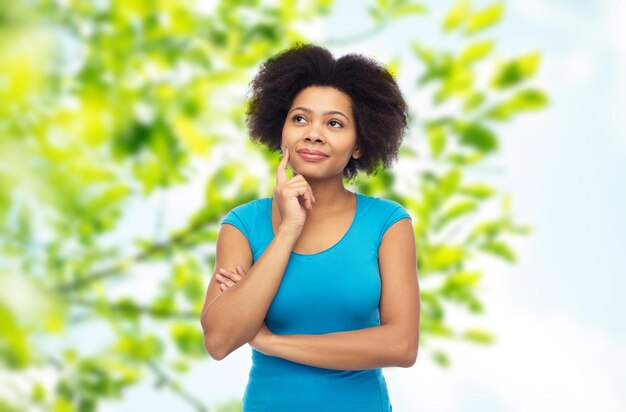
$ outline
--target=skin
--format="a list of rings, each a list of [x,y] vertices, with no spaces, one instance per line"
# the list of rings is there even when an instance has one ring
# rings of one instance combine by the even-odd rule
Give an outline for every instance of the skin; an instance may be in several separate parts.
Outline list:
[[[379,266],[382,284],[380,307],[381,326],[358,330],[317,335],[276,335],[264,323],[249,344],[262,353],[317,367],[346,370],[367,369],[390,366],[411,367],[415,362],[418,350],[419,336],[420,303],[415,243],[413,228],[409,219],[401,219],[386,231],[379,249]],[[290,228],[299,236],[306,232],[319,237],[314,228],[325,214],[351,207],[354,195],[343,187],[342,172],[351,157],[360,157],[350,98],[334,88],[313,86],[305,89],[296,96],[285,120],[282,136],[284,156],[277,169],[277,185],[274,190],[276,202],[273,206],[282,227]],[[222,294],[246,277],[247,271],[238,265],[234,271],[221,267],[215,275]],[[295,152],[302,147],[326,152],[330,157],[321,162],[306,162]],[[286,176],[286,168],[288,164],[297,176],[288,180]]]
[[[315,207],[306,212],[306,221],[310,223],[329,213],[339,209],[344,209],[352,202],[354,195],[343,187],[343,171],[351,157],[359,158],[361,154],[357,144],[356,126],[352,111],[351,99],[345,94],[331,87],[314,87],[303,89],[294,99],[286,117],[282,132],[282,144],[289,148],[289,163],[294,173],[304,176],[316,199]],[[322,162],[310,162],[303,159],[296,151],[303,148],[319,150],[330,156]]]

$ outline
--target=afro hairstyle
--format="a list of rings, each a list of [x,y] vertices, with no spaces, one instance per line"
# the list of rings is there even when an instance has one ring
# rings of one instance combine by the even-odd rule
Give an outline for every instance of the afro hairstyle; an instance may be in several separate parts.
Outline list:
[[[280,151],[283,125],[293,101],[300,91],[311,86],[332,87],[344,93],[350,98],[356,125],[357,145],[361,153],[360,159],[351,158],[343,172],[344,177],[351,181],[361,169],[369,175],[376,174],[380,168],[389,168],[396,159],[408,122],[408,108],[401,92],[391,73],[383,66],[371,58],[358,54],[348,54],[336,60],[328,49],[315,45],[297,43],[292,47],[277,54],[261,64],[257,73],[249,85],[249,98],[246,113],[246,122],[250,137],[256,143],[263,144],[273,151]]]

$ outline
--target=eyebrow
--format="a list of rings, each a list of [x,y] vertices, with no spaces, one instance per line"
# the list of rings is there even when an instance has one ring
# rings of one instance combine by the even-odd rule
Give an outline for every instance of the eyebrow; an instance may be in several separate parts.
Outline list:
[[[326,115],[330,115],[333,114],[340,115],[344,117],[350,122],[350,120],[348,116],[347,116],[343,113],[339,111],[334,111],[330,110],[332,111],[327,111],[322,114]],[[313,111],[310,109],[303,107],[296,107],[289,112],[290,113],[298,109],[299,109],[308,113],[312,113]]]

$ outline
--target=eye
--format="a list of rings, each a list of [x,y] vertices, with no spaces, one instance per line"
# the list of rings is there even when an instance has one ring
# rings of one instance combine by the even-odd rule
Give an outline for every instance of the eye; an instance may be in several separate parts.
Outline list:
[[[304,119],[305,120],[304,116],[300,115],[301,114],[297,114],[293,116],[292,116],[291,120],[296,123],[302,123],[298,120],[300,119]]]
[[[337,120],[332,120],[328,123],[331,124],[331,127],[343,127],[343,124]],[[336,126],[332,125],[334,124],[338,126]]]

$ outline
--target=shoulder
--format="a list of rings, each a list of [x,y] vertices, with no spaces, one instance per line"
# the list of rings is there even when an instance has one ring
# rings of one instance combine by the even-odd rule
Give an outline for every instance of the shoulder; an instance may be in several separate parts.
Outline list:
[[[407,218],[412,221],[412,217],[401,203],[395,200],[382,198],[360,194],[360,198],[363,202],[363,218],[370,230],[374,228],[377,235],[377,240],[376,245],[379,246],[384,235],[391,226],[402,219]]]
[[[381,215],[387,216],[394,212],[402,212],[408,214],[407,210],[405,208],[401,203],[395,200],[377,197],[362,194],[358,194],[364,203],[366,208],[375,213]]]
[[[231,209],[223,218],[221,223],[227,223],[235,226],[241,230],[248,238],[256,222],[259,221],[259,216],[267,209],[268,205],[271,206],[271,198],[260,198],[243,203]]]
[[[255,199],[241,204],[231,209],[229,213],[241,214],[245,214],[252,213],[258,210],[265,208],[267,204],[271,204],[271,198],[266,197],[266,198]]]

